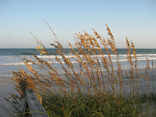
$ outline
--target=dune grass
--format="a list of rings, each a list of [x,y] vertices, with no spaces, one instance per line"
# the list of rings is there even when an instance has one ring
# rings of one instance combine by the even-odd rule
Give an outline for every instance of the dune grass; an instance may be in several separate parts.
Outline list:
[[[142,104],[146,103],[149,105],[156,100],[156,95],[150,91],[150,90],[143,95],[140,94],[140,79],[144,79],[144,81],[150,89],[149,77],[146,71],[150,70],[148,61],[145,67],[145,75],[139,74],[137,64],[137,60],[135,48],[133,42],[129,43],[129,41],[126,36],[127,52],[127,59],[130,66],[129,70],[125,73],[129,79],[129,82],[124,82],[124,77],[122,68],[119,61],[119,56],[115,44],[114,37],[111,32],[108,26],[106,25],[109,37],[106,39],[102,38],[93,28],[94,35],[91,35],[83,31],[83,34],[79,33],[75,35],[75,46],[71,45],[68,41],[69,47],[70,55],[68,55],[55,34],[49,25],[45,22],[48,26],[54,35],[56,39],[56,43],[51,45],[56,48],[55,59],[61,66],[64,73],[62,79],[62,74],[59,74],[54,64],[42,42],[38,41],[36,37],[32,34],[36,40],[39,45],[36,49],[42,54],[49,56],[50,63],[46,61],[33,54],[35,60],[31,60],[26,58],[22,58],[24,63],[31,73],[31,74],[26,73],[22,68],[19,72],[12,71],[15,78],[13,80],[17,83],[16,90],[20,93],[21,97],[12,95],[13,101],[17,103],[25,97],[24,91],[25,87],[34,89],[34,91],[42,96],[43,100],[43,106],[49,115],[53,117],[106,117],[125,117],[139,116],[143,109]],[[114,68],[111,55],[116,55],[116,63],[118,66],[117,70]],[[39,73],[32,67],[37,65],[40,70]],[[102,52],[103,47],[108,54]],[[76,64],[72,63],[72,59],[78,63]],[[127,86],[130,90],[125,91]],[[69,56],[73,56],[70,59]],[[126,95],[123,93],[126,91]],[[62,58],[63,62],[60,60]]]
[[[49,93],[50,95],[43,97],[43,105],[49,116],[63,117],[68,116],[75,117],[79,116],[80,117],[104,117],[104,116],[108,117],[129,116],[138,116],[138,115],[143,107],[141,105],[137,104],[137,101],[132,99],[120,97],[116,98],[111,94],[109,95],[101,95],[101,97],[97,97],[92,95],[86,94],[77,94],[75,98],[75,96],[66,95],[62,97],[59,95],[53,95],[50,93]]]

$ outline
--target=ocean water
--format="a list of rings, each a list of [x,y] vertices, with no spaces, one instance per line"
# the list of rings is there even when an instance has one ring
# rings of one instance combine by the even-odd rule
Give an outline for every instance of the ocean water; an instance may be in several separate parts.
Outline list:
[[[22,61],[23,58],[27,58],[33,60],[35,60],[33,56],[32,57],[32,53],[36,54],[38,57],[43,59],[49,62],[50,63],[54,63],[52,64],[56,66],[55,67],[60,74],[64,72],[63,71],[60,64],[55,60],[55,56],[56,55],[52,54],[56,52],[55,49],[47,49],[49,53],[50,56],[44,55],[40,55],[40,53],[35,49],[27,49],[20,48],[16,49],[0,49],[0,74],[2,75],[9,74],[13,71],[19,71],[19,67],[23,69],[27,72],[28,70]],[[147,59],[148,57],[150,67],[154,67],[152,65],[156,66],[155,65],[156,61],[156,49],[136,49],[136,54],[137,58],[138,68],[145,68],[145,67],[147,63]],[[123,70],[129,69],[130,66],[127,60],[127,50],[125,49],[117,49],[119,56],[119,61]],[[70,53],[68,49],[66,49],[67,53],[66,57],[68,57],[76,67],[77,64],[76,58],[74,55],[72,56],[68,53]],[[112,54],[111,55],[111,56],[113,63],[114,68],[117,69],[116,58],[116,56]],[[92,55],[92,58],[98,57],[100,61],[100,55]],[[107,57],[108,59],[108,55],[107,55],[105,50],[103,50],[105,57]],[[58,56],[60,60],[64,63],[62,58],[59,56]],[[39,68],[34,66],[35,70],[39,70]],[[132,59],[133,61],[135,60],[133,59]],[[152,63],[153,61],[153,65]],[[103,70],[105,70],[104,68]]]

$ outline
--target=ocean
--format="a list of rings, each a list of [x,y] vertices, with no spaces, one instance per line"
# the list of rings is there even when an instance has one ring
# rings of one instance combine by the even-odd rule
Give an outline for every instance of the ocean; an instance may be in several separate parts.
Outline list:
[[[48,50],[50,56],[44,55],[40,55],[40,54],[36,49],[32,49],[28,48],[27,49],[19,48],[17,49],[0,49],[0,73],[1,75],[5,75],[9,74],[13,71],[19,71],[19,67],[28,72],[28,70],[22,61],[23,58],[27,58],[33,60],[35,60],[31,53],[33,53],[39,57],[49,62],[50,63],[54,62],[53,63],[58,72],[61,74],[63,73],[63,69],[62,71],[61,66],[55,59],[55,55],[53,53],[57,52],[54,50],[56,49],[47,49],[47,52]],[[147,59],[148,57],[150,67],[151,67],[155,66],[156,60],[156,49],[136,49],[136,53],[138,64],[138,68],[145,68],[145,67],[147,64]],[[117,49],[119,55],[119,59],[121,66],[123,70],[129,69],[130,66],[127,60],[127,49]],[[76,67],[77,64],[75,56],[71,56],[69,50],[70,49],[66,49],[67,53],[67,55],[66,55],[72,62]],[[116,56],[112,54],[111,55],[111,56],[113,63],[114,68],[117,69],[116,58]],[[99,61],[101,56],[99,55],[92,55],[93,59],[95,57],[99,57]],[[108,57],[107,55],[105,50],[103,50],[104,54],[106,54],[105,57],[109,58]],[[64,63],[62,58],[59,56],[58,56],[60,60]],[[34,69],[39,70],[39,68],[38,67],[34,67]],[[133,61],[135,60],[133,59],[132,59]],[[48,58],[50,57],[51,59]],[[104,68],[103,70],[105,70]]]

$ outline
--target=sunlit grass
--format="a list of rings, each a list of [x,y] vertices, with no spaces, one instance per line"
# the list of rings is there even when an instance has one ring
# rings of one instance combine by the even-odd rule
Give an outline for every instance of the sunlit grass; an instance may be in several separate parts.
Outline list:
[[[149,77],[147,73],[149,69],[149,62],[147,62],[147,66],[145,66],[145,75],[141,73],[141,78],[138,70],[137,63],[137,59],[134,44],[131,42],[130,44],[126,36],[127,52],[127,59],[130,66],[129,70],[127,70],[126,74],[129,79],[129,82],[124,82],[124,77],[122,68],[119,61],[119,56],[116,47],[115,43],[114,38],[108,26],[107,27],[108,35],[111,37],[107,39],[102,38],[93,28],[94,36],[90,35],[83,30],[83,34],[79,33],[74,37],[76,41],[75,43],[75,47],[69,43],[70,49],[69,47],[70,55],[67,54],[67,53],[57,38],[55,34],[48,24],[47,24],[54,35],[56,39],[55,44],[50,44],[56,49],[56,53],[52,53],[55,55],[55,60],[59,63],[63,70],[64,74],[59,74],[48,52],[42,43],[32,34],[37,41],[39,45],[36,49],[37,49],[43,54],[49,56],[50,63],[44,60],[33,54],[35,61],[25,58],[23,60],[24,63],[31,73],[31,74],[26,73],[22,68],[19,72],[13,71],[14,79],[13,79],[17,84],[16,89],[21,95],[21,97],[17,97],[11,96],[17,100],[13,100],[17,102],[25,96],[24,91],[25,87],[34,89],[35,92],[40,94],[43,98],[43,105],[49,116],[58,116],[63,117],[67,116],[76,117],[76,116],[81,117],[98,117],[102,117],[106,116],[111,117],[119,117],[138,116],[141,112],[143,103],[149,103],[156,101],[155,94],[150,91],[141,96],[140,87],[140,79],[144,79],[144,81],[150,89]],[[111,55],[115,55],[116,57],[117,70],[115,70],[113,64]],[[36,65],[40,69],[39,73],[31,66]],[[125,90],[126,92],[125,86],[130,88],[126,93],[128,95],[124,95]],[[78,63],[76,64],[72,63],[70,56]],[[108,54],[104,54],[102,50],[104,48],[107,53]],[[100,55],[97,57],[94,55]],[[136,61],[132,61],[133,58]],[[62,59],[63,61],[59,60]]]

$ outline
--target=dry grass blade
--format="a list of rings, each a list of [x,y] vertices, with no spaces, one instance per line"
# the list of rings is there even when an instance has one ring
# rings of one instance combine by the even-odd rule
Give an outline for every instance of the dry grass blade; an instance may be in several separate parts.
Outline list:
[[[138,100],[137,104],[139,104],[140,81],[139,76],[137,63],[137,59],[135,47],[133,43],[130,44],[126,36],[127,52],[127,57],[128,65],[130,66],[129,71],[125,73],[128,77],[123,77],[123,72],[120,60],[120,52],[118,55],[118,50],[115,44],[114,37],[109,27],[106,25],[109,37],[111,38],[103,39],[93,28],[93,35],[86,33],[88,32],[83,31],[83,33],[76,33],[75,40],[75,48],[71,43],[67,42],[70,48],[67,49],[62,46],[52,29],[44,19],[44,21],[52,32],[56,39],[55,43],[50,44],[55,48],[55,54],[53,51],[53,55],[50,55],[42,43],[43,42],[38,41],[36,37],[31,33],[36,40],[39,46],[35,48],[42,54],[45,54],[45,58],[41,59],[42,56],[38,57],[37,55],[33,54],[34,60],[23,58],[22,60],[29,72],[27,72],[21,68],[19,72],[13,71],[12,75],[16,78],[11,79],[16,82],[16,90],[20,93],[21,97],[11,94],[11,97],[6,101],[10,101],[11,98],[17,101],[17,99],[23,98],[26,95],[23,93],[26,88],[33,88],[37,92],[42,91],[44,92],[51,91],[52,95],[56,98],[55,96],[59,97],[59,103],[61,102],[60,113],[66,113],[65,117],[67,114],[67,110],[76,107],[76,109],[71,111],[71,115],[74,116],[72,111],[77,113],[78,116],[84,115],[79,111],[76,110],[81,110],[81,106],[85,112],[87,109],[81,105],[80,101],[83,94],[88,95],[84,98],[87,99],[87,104],[91,100],[97,102],[93,104],[101,105],[98,111],[103,114],[108,113],[102,109],[113,105],[114,107],[112,108],[114,113],[119,113],[115,110],[122,108],[120,111],[128,112],[126,109],[132,107],[122,107],[123,102],[125,101],[124,93],[124,87],[128,88],[126,93],[129,93],[129,97],[134,101]],[[149,82],[148,69],[149,71],[149,62],[147,58],[147,63],[145,71],[145,75],[142,74],[140,75],[145,81]],[[73,97],[74,101],[74,104],[68,105],[68,109],[66,110],[64,105],[66,96],[70,96],[67,98]],[[135,82],[135,74],[136,72],[138,83]],[[135,70],[133,63],[135,59]],[[109,105],[106,103],[112,101]],[[52,101],[53,107],[55,105]],[[92,107],[95,109],[98,107]],[[112,109],[109,114],[112,113]],[[116,116],[115,114],[110,116]],[[131,92],[133,94],[131,97]],[[92,101],[90,105],[91,107]],[[110,98],[111,96],[112,100]]]

